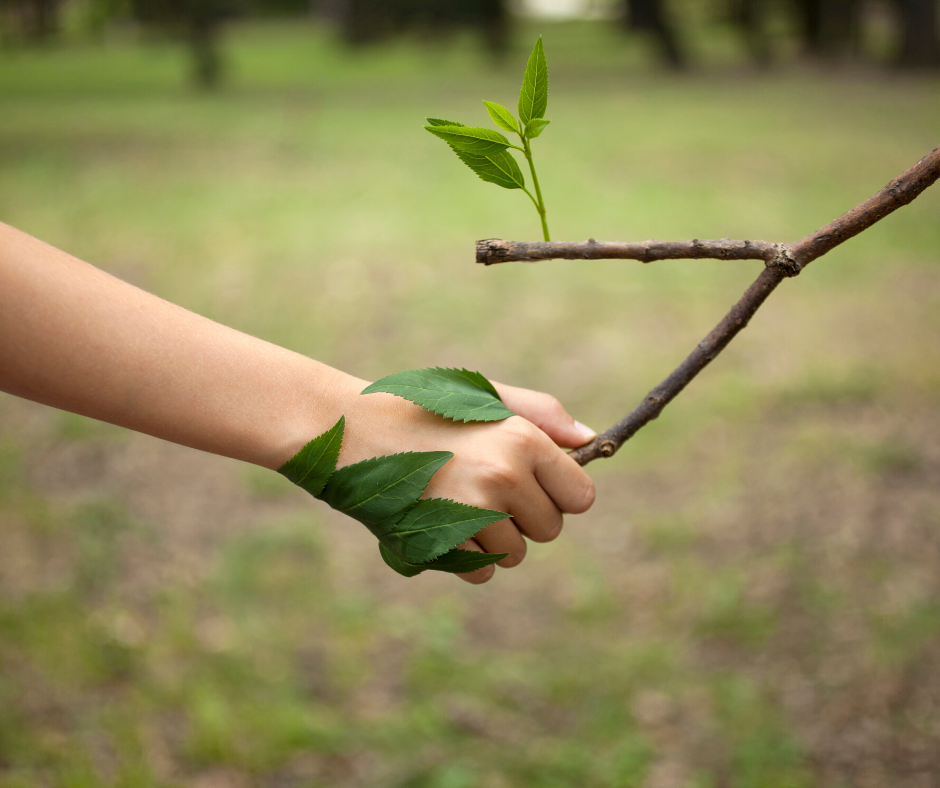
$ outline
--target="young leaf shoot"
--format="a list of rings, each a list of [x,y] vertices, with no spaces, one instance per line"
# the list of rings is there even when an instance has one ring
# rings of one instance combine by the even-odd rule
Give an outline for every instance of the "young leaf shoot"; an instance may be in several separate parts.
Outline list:
[[[504,106],[495,102],[483,101],[492,122],[505,131],[519,135],[523,147],[512,144],[500,133],[484,128],[468,127],[458,123],[435,118],[427,118],[427,130],[444,140],[464,163],[483,180],[508,189],[522,189],[534,204],[540,218],[544,240],[550,241],[545,205],[535,168],[530,142],[542,133],[550,121],[543,119],[547,108],[549,75],[541,37],[539,37],[528,61],[518,102],[519,120]],[[527,188],[523,174],[512,155],[508,152],[509,148],[522,152],[529,166],[534,194]]]

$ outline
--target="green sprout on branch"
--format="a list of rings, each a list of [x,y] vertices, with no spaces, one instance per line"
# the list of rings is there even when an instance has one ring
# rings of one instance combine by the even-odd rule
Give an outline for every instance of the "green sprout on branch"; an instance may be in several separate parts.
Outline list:
[[[546,209],[535,168],[530,142],[541,134],[551,121],[543,119],[547,108],[549,74],[541,37],[539,37],[528,60],[518,104],[519,120],[505,107],[495,102],[483,101],[493,122],[504,131],[517,134],[521,139],[522,147],[513,144],[501,133],[482,127],[469,127],[456,122],[435,118],[428,118],[427,130],[444,140],[461,160],[483,180],[508,189],[522,189],[530,198],[538,211],[545,241],[551,241],[546,218]],[[522,152],[530,168],[534,194],[527,189],[523,174],[515,159],[508,152],[509,147]]]

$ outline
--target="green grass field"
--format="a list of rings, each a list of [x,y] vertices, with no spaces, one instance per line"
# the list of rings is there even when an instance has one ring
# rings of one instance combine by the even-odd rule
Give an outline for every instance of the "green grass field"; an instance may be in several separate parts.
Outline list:
[[[445,576],[397,577],[381,563],[372,536],[272,474],[0,395],[0,786],[107,786],[455,788],[777,788],[934,785],[940,777],[940,285],[940,186],[920,199],[785,283],[720,359],[612,460],[593,463],[598,503],[550,545],[533,547],[522,566],[477,589]],[[227,43],[229,81],[216,95],[187,88],[185,55],[169,44],[79,44],[0,57],[0,218],[171,301],[367,378],[434,364],[475,367],[495,379],[554,392],[580,420],[601,429],[622,416],[702,338],[760,270],[755,262],[557,262],[484,268],[473,264],[473,241],[486,237],[538,239],[538,219],[524,196],[481,183],[420,126],[426,114],[483,124],[483,97],[512,106],[534,30],[523,29],[504,68],[495,68],[463,37],[434,45],[402,42],[350,55],[315,26],[234,28]],[[643,65],[641,49],[589,24],[542,27],[552,78],[548,131],[535,143],[553,238],[626,240],[719,237],[795,240],[849,209],[940,143],[940,80],[850,71],[831,76],[797,67],[759,77],[720,63],[687,78],[659,75]]]

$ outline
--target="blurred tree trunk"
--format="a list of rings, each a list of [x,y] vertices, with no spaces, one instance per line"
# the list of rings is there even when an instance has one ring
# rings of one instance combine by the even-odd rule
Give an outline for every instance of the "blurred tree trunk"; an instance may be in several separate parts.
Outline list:
[[[479,24],[486,48],[496,58],[500,60],[507,54],[509,46],[510,26],[510,20],[504,0],[480,0],[479,7]]]
[[[218,43],[221,24],[221,18],[214,18],[210,15],[201,15],[197,14],[191,19],[189,39],[194,63],[194,78],[197,85],[204,89],[213,89],[218,86],[221,74],[221,59]]]
[[[799,24],[805,52],[816,57],[833,58],[857,53],[860,42],[860,21],[861,3],[857,0],[796,0],[796,10],[799,20]]]
[[[59,0],[33,0],[29,4],[32,11],[32,23],[30,36],[34,41],[42,43],[48,40],[58,29],[58,20]]]
[[[754,63],[762,68],[766,68],[770,66],[772,59],[772,50],[769,35],[766,28],[766,0],[732,0],[731,16],[733,21],[740,30],[750,57]]]
[[[654,36],[659,46],[664,63],[674,69],[684,69],[688,62],[672,21],[669,17],[662,0],[624,0],[624,18],[628,29],[645,32]]]
[[[4,0],[0,0],[0,13],[3,13],[4,19],[0,19],[9,30],[11,35],[31,43],[41,44],[46,42],[59,30],[59,18],[60,0]]]
[[[938,32],[938,14],[936,0],[897,0],[896,6],[899,17],[900,38],[897,61],[900,66],[911,68],[940,68],[940,36]]]
[[[346,42],[355,45],[362,45],[376,42],[398,33],[415,30],[439,37],[462,28],[477,28],[486,48],[496,56],[502,56],[508,49],[510,22],[505,0],[328,0],[321,4],[321,11],[334,20]]]
[[[251,10],[246,0],[132,0],[131,8],[134,18],[143,24],[173,36],[188,45],[192,58],[194,82],[201,88],[208,89],[216,87],[222,74],[222,60],[219,48],[220,33],[225,22]]]

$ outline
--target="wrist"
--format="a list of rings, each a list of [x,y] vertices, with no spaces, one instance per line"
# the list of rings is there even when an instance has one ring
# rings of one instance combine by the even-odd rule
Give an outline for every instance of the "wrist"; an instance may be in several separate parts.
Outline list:
[[[360,392],[368,382],[303,356],[303,361],[292,373],[293,379],[286,388],[288,392],[278,404],[279,417],[266,426],[257,438],[254,463],[272,470],[277,470],[311,440],[334,426],[341,416],[348,415]]]

